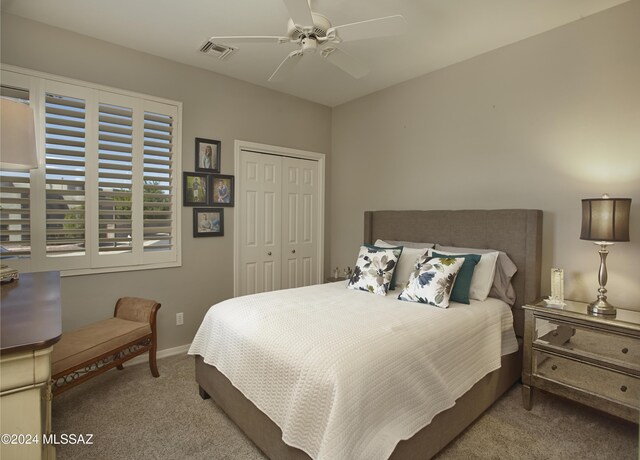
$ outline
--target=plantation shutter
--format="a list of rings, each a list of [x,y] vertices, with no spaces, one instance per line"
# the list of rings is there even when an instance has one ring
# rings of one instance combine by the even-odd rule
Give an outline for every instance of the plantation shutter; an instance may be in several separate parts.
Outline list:
[[[170,251],[175,251],[175,234],[176,230],[174,221],[175,205],[174,172],[174,146],[173,142],[174,134],[175,115],[166,109],[164,114],[159,111],[144,111],[144,118],[144,205],[143,218],[144,236],[144,250],[145,254]]]
[[[98,109],[98,243],[98,254],[114,254],[131,253],[133,248],[132,210],[133,194],[133,109],[105,103],[100,103]]]
[[[46,256],[80,256],[86,254],[86,198],[85,191],[86,169],[85,157],[86,139],[86,103],[84,99],[51,92],[46,92],[45,97],[45,169],[46,207]]]
[[[3,257],[7,255],[22,257],[29,257],[31,253],[31,232],[30,219],[31,215],[30,204],[30,171],[10,171],[0,170],[0,248]],[[29,90],[2,84],[0,88],[0,96],[9,98],[15,101],[29,105]]]

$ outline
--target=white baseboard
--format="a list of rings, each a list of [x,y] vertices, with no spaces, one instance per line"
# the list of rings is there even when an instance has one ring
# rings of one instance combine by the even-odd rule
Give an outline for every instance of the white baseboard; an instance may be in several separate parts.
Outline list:
[[[181,354],[186,354],[191,344],[180,345],[182,346],[165,349],[157,351],[156,356],[157,359],[173,356]],[[144,353],[124,363],[124,365],[134,365],[144,363],[148,363],[148,353]]]

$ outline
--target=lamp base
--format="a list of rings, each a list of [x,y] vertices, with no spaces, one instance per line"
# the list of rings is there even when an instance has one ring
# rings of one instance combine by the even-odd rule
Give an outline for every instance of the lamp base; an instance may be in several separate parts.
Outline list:
[[[12,268],[5,265],[0,265],[0,282],[3,284],[19,279],[19,274],[18,270]]]
[[[616,316],[616,308],[607,302],[606,299],[601,299],[601,298],[588,305],[588,312],[593,315],[601,316]]]

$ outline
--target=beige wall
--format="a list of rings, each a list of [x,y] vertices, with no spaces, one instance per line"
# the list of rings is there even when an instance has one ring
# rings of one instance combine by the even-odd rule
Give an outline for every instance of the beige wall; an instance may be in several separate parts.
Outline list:
[[[631,242],[613,245],[608,263],[610,300],[621,306],[640,307],[640,114],[640,2],[636,0],[582,20],[332,109],[249,84],[16,17],[2,15],[2,62],[183,102],[183,169],[194,171],[193,144],[195,136],[222,139],[222,173],[233,174],[233,140],[239,139],[327,153],[326,250],[325,270],[352,265],[362,238],[362,212],[372,209],[538,208],[544,210],[544,274],[552,265],[565,268],[567,297],[592,300],[596,292],[597,252],[593,244],[579,240],[580,199],[606,193],[633,198]],[[233,208],[225,211],[225,238],[192,239],[192,208],[182,208],[183,267],[179,268],[64,278],[63,283],[63,326],[67,330],[111,315],[116,298],[128,294],[158,299],[163,305],[160,314],[160,349],[189,343],[207,307],[232,295]],[[175,312],[185,312],[185,326],[175,327]],[[545,274],[543,290],[550,284]]]
[[[238,139],[330,154],[331,110],[327,107],[219,75],[16,17],[2,15],[2,62],[36,70],[171,99],[183,101],[183,170],[194,171],[194,137],[216,138],[222,141],[222,173],[233,174],[233,142]],[[163,303],[159,315],[159,348],[164,349],[190,343],[208,306],[233,295],[233,207],[225,211],[225,236],[221,238],[192,238],[192,208],[183,207],[182,212],[182,267],[101,275],[68,277],[63,279],[63,327],[65,331],[112,315],[115,302],[118,297],[127,295],[153,298]],[[176,312],[184,312],[184,326],[175,326]]]
[[[543,292],[548,294],[550,267],[562,267],[565,271],[565,293],[568,298],[591,301],[596,296],[598,257],[594,244],[580,240],[581,198],[597,197],[606,192],[613,196],[632,197],[631,242],[613,245],[608,260],[610,301],[619,306],[640,308],[640,1],[633,1],[582,20],[334,108],[332,124],[332,162],[329,185],[331,208],[331,252],[326,267],[353,265],[362,236],[363,210],[395,209],[535,208],[544,210]]]

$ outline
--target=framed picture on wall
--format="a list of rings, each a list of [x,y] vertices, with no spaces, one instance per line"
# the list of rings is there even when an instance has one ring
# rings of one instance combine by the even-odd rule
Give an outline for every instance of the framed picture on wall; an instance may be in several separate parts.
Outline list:
[[[209,183],[208,174],[188,172],[183,172],[183,206],[205,206],[209,204]]]
[[[224,208],[194,208],[193,213],[193,221],[193,237],[205,237],[224,236]]]
[[[195,138],[195,167],[196,171],[199,171],[213,173],[220,173],[221,153],[221,141],[201,138]]]
[[[210,181],[209,188],[210,205],[233,207],[234,205],[234,176],[230,175],[212,174],[209,177]]]

